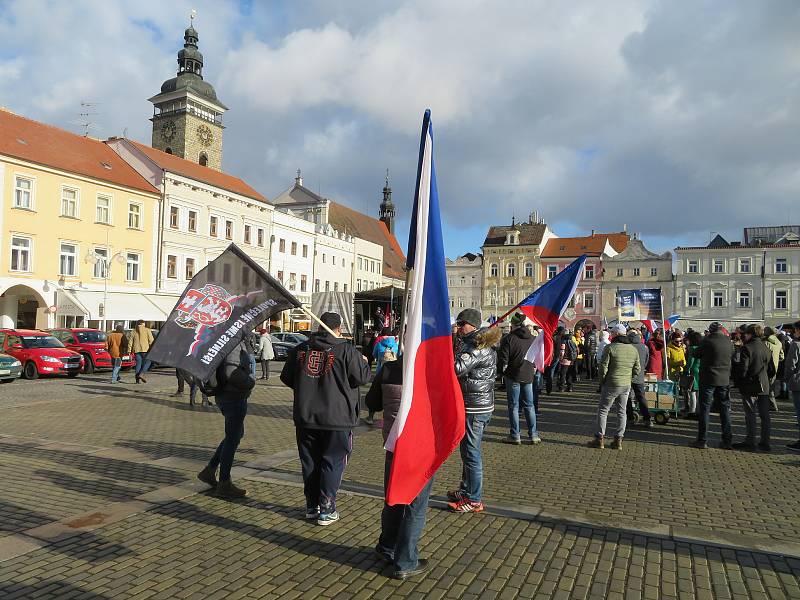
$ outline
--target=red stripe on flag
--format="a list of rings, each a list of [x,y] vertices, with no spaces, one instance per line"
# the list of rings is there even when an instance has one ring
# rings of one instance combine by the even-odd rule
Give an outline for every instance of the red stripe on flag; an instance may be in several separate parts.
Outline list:
[[[396,442],[393,461],[386,493],[386,501],[389,505],[410,504],[441,465],[445,461],[462,439],[465,429],[465,410],[461,390],[454,371],[454,361],[451,337],[434,337],[420,344],[416,354],[412,404],[403,429]]]

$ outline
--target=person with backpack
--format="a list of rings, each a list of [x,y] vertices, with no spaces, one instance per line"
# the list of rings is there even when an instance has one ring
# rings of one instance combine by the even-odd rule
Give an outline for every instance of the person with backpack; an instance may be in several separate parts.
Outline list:
[[[744,344],[741,349],[736,380],[742,396],[746,427],[746,439],[742,442],[734,443],[732,448],[750,451],[756,451],[756,414],[760,415],[761,433],[758,449],[766,452],[770,452],[770,379],[775,376],[776,370],[771,353],[762,339],[763,332],[761,325],[749,325],[743,335]]]
[[[339,520],[336,498],[343,474],[352,449],[352,429],[358,425],[359,399],[359,387],[369,381],[370,370],[367,359],[351,344],[341,337],[341,315],[327,311],[319,318],[325,326],[307,340],[289,351],[285,364],[280,376],[282,382],[293,390],[293,413],[298,451],[302,469],[306,504],[305,519],[316,520],[318,525],[327,526]]]
[[[574,381],[573,375],[574,371],[573,367],[578,355],[577,347],[572,336],[568,330],[564,330],[556,347],[556,351],[558,355],[559,365],[558,392],[562,391],[571,392]]]
[[[203,389],[204,393],[215,396],[215,401],[224,417],[225,435],[208,464],[197,476],[199,480],[211,486],[217,496],[225,498],[240,498],[246,496],[246,490],[235,486],[231,480],[231,470],[236,451],[244,434],[244,422],[247,412],[247,401],[255,385],[255,378],[251,369],[251,358],[245,338],[225,357],[212,379]],[[219,467],[219,481],[215,476]]]
[[[526,316],[519,311],[511,317],[512,330],[502,338],[497,355],[497,372],[504,376],[507,393],[508,412],[510,427],[510,432],[503,442],[516,445],[521,444],[519,416],[520,403],[522,404],[527,426],[529,444],[533,445],[541,443],[537,428],[537,421],[534,406],[534,399],[538,392],[535,386],[535,377],[536,367],[530,362],[524,359],[534,340],[532,335],[525,324]]]
[[[115,331],[107,336],[106,347],[112,359],[112,366],[111,383],[123,383],[120,374],[123,355],[127,354],[128,346],[128,340],[124,333],[124,328],[121,324],[116,326]]]
[[[399,351],[397,340],[388,327],[384,327],[379,337],[376,338],[373,349],[373,355],[376,360],[376,376],[380,371],[383,364],[386,360],[395,360]]]

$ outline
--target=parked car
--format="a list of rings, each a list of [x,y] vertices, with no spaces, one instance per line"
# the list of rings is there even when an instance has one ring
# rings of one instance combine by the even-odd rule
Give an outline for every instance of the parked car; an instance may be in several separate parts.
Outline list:
[[[279,339],[276,334],[270,334],[271,339],[275,356],[275,360],[286,360],[289,350],[295,347],[298,344],[286,342]]]
[[[24,376],[28,379],[36,379],[41,374],[65,374],[69,377],[76,377],[83,368],[84,360],[80,353],[65,348],[61,341],[54,336],[44,331],[19,329],[2,329],[0,333],[2,340],[2,346],[0,350],[12,356],[21,362]]]
[[[107,334],[97,329],[80,328],[49,329],[53,336],[59,339],[66,348],[80,353],[84,359],[83,371],[89,375],[99,368],[112,368],[112,358],[106,348]],[[122,369],[128,369],[135,365],[135,357],[130,353],[122,356]]]
[[[285,332],[278,332],[271,335],[279,341],[291,344],[292,346],[297,345],[306,341],[310,338],[306,335],[301,333],[293,332],[295,333]]]
[[[7,354],[0,353],[0,383],[4,384],[12,382],[20,376],[22,369],[22,363],[14,357]]]

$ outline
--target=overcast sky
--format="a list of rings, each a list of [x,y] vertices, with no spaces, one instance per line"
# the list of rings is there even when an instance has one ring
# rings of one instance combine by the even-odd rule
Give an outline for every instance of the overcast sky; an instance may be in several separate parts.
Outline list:
[[[147,101],[174,72],[190,9],[195,7],[205,75],[227,107],[223,167],[273,198],[290,185],[298,167],[311,189],[376,216],[386,167],[390,169],[399,218],[398,237],[405,247],[417,160],[421,116],[426,107],[432,108],[437,166],[448,256],[479,250],[488,224],[506,224],[537,209],[559,235],[585,234],[592,230],[641,232],[646,244],[655,250],[708,243],[710,230],[740,240],[743,225],[800,224],[800,3],[795,0],[624,0],[559,2],[528,0],[299,1],[140,0],[0,1],[0,105],[24,115],[78,132],[82,101],[95,102],[96,138],[122,134],[149,143],[152,107]]]

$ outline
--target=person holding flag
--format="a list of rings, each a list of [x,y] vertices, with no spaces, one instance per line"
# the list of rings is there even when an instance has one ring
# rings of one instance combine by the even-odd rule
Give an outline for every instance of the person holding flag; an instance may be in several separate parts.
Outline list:
[[[378,551],[394,565],[393,577],[401,580],[420,574],[428,568],[427,561],[418,557],[417,542],[423,531],[430,487],[434,474],[464,436],[465,414],[461,390],[455,375],[441,220],[433,154],[433,135],[429,109],[423,119],[415,196],[409,237],[407,263],[411,294],[408,299],[401,360],[388,363],[382,371],[380,385],[403,385],[395,391],[394,405],[384,405],[384,422],[389,421],[385,442],[387,457],[385,465],[385,502]]]

